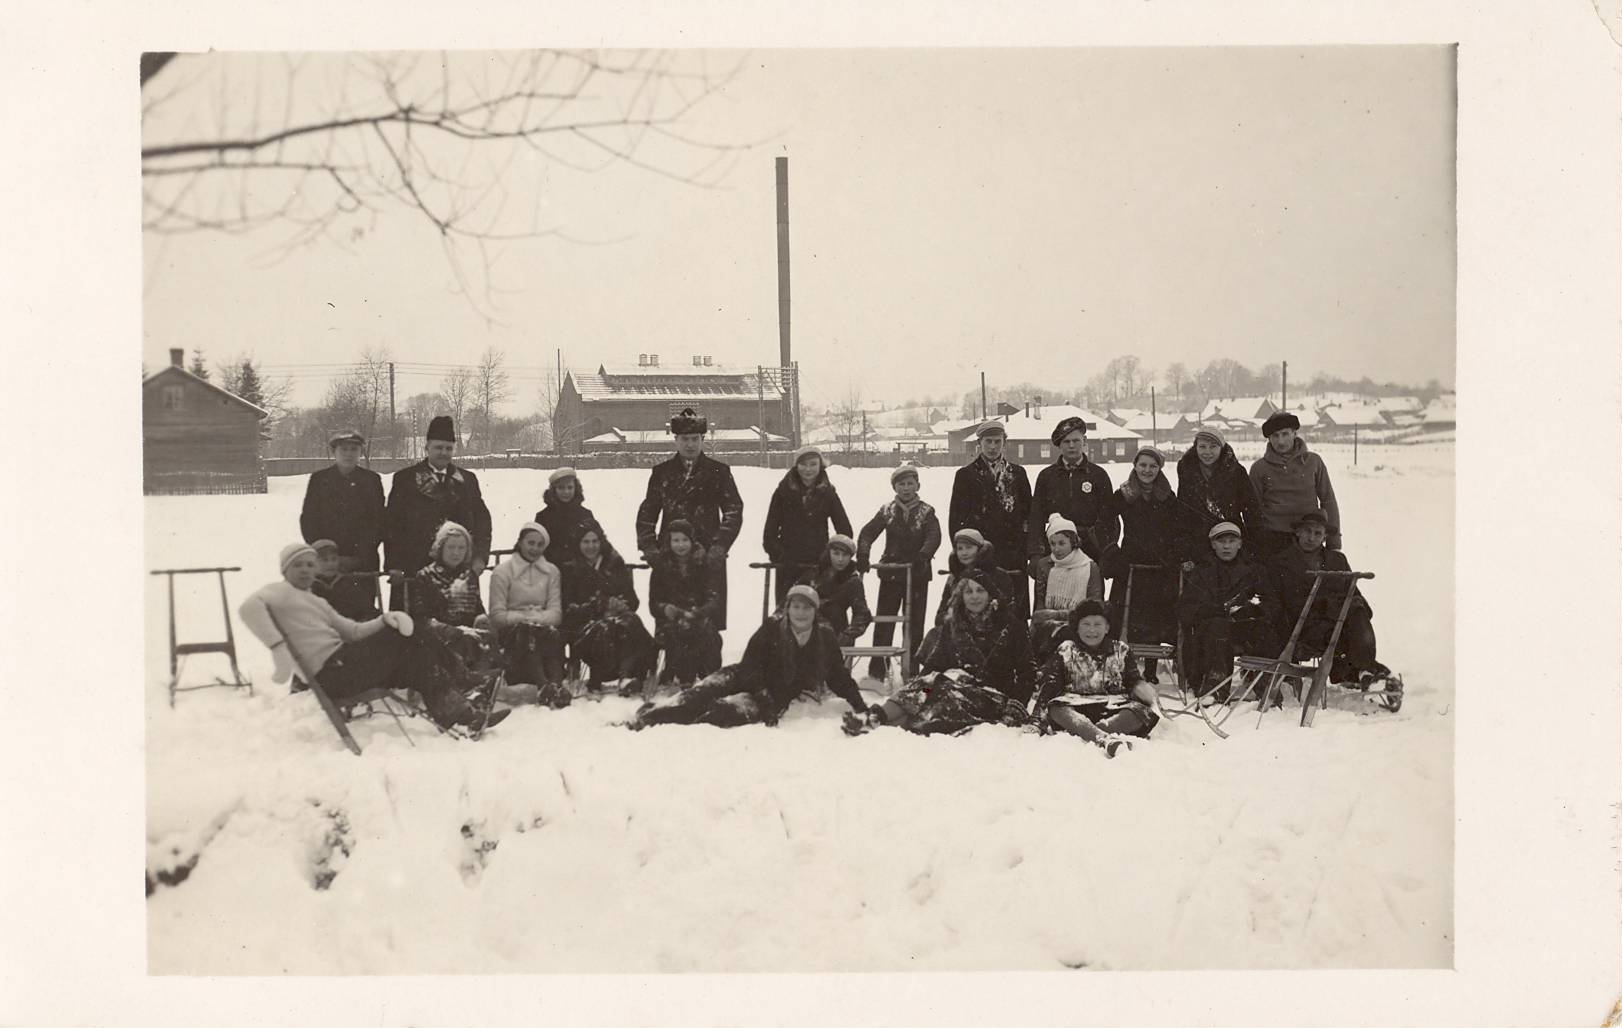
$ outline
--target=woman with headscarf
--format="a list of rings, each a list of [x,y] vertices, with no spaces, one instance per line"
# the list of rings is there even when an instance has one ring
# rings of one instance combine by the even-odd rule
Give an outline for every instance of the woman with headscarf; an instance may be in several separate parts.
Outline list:
[[[591,670],[591,685],[595,689],[610,680],[639,680],[653,664],[654,642],[638,616],[639,602],[629,567],[607,538],[600,524],[590,517],[581,524],[574,556],[561,565],[563,580],[564,633],[571,640],[572,652]]]

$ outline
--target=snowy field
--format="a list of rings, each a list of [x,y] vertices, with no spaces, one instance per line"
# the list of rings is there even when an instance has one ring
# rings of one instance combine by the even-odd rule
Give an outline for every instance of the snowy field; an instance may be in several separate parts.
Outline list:
[[[147,580],[147,875],[165,880],[147,900],[150,972],[180,974],[276,974],[1384,967],[1450,967],[1453,956],[1453,447],[1368,447],[1327,447],[1352,564],[1380,576],[1367,585],[1383,660],[1405,674],[1408,694],[1400,714],[1331,708],[1304,730],[1292,713],[1236,714],[1225,742],[1192,718],[1164,722],[1149,742],[1111,762],[1084,741],[984,726],[961,738],[923,738],[885,729],[851,740],[838,730],[843,703],[794,708],[778,728],[661,727],[634,734],[615,726],[636,704],[615,698],[558,711],[523,707],[476,745],[435,736],[426,722],[412,722],[413,746],[384,718],[355,724],[364,757],[345,752],[311,698],[270,683],[270,657],[238,622],[237,641],[255,696],[218,689],[186,694],[168,708],[163,578]],[[229,579],[232,605],[276,575],[276,550],[295,538],[305,477],[271,479],[269,495],[145,499],[147,566],[241,565]],[[746,527],[731,561],[728,661],[738,658],[760,612],[760,528],[779,471],[738,467]],[[585,495],[617,545],[634,560],[632,522],[647,471],[587,471]],[[479,473],[502,548],[539,506],[545,471],[496,470]],[[181,641],[219,637],[221,615],[212,576],[179,586]],[[887,472],[836,468],[831,473],[858,528],[889,495]],[[924,469],[922,495],[945,515],[953,469]],[[185,678],[206,681],[224,662],[196,657]],[[1106,465],[1118,484],[1129,466]]]

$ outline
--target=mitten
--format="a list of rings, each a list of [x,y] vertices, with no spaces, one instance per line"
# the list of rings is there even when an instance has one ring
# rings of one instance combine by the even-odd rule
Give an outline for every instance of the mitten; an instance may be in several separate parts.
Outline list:
[[[272,648],[273,667],[272,680],[279,684],[288,682],[296,671],[296,667],[287,642],[284,640]]]

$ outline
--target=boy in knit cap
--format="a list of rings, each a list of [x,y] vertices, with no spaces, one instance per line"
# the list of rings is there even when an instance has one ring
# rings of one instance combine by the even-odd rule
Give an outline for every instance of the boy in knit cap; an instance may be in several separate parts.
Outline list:
[[[1114,487],[1107,472],[1089,459],[1086,450],[1086,434],[1090,427],[1082,417],[1072,416],[1061,420],[1050,435],[1056,455],[1053,463],[1038,473],[1033,490],[1027,537],[1027,553],[1034,559],[1048,553],[1047,521],[1055,513],[1075,524],[1081,547],[1095,561],[1101,556],[1095,537],[1114,538],[1117,532],[1113,526],[1101,523],[1109,517],[1110,500]]]
[[[342,571],[343,560],[338,543],[328,539],[318,539],[310,544],[318,559],[318,573],[310,591],[331,604],[338,613],[352,620],[365,621],[378,616],[376,577],[371,574]]]
[[[852,646],[872,623],[872,615],[867,604],[863,583],[853,563],[856,545],[848,535],[838,534],[830,538],[815,568],[809,570],[801,576],[800,583],[812,587],[820,596],[819,617],[835,630],[841,646]]]
[[[552,562],[560,566],[574,559],[578,552],[579,539],[586,523],[596,520],[591,509],[585,506],[583,488],[576,471],[570,467],[561,467],[551,472],[548,478],[548,486],[543,495],[543,508],[535,513],[534,522],[546,529],[549,537],[548,553],[554,555]]]
[[[1256,496],[1259,531],[1252,533],[1247,525],[1246,534],[1260,544],[1259,554],[1264,557],[1289,550],[1294,542],[1294,525],[1301,516],[1311,511],[1322,511],[1327,527],[1327,545],[1332,550],[1340,550],[1342,543],[1340,512],[1328,471],[1320,457],[1308,450],[1304,441],[1297,436],[1300,420],[1290,412],[1277,412],[1264,422],[1262,430],[1269,442],[1263,456],[1251,465],[1250,478]]]
[[[421,694],[430,717],[443,728],[484,723],[491,727],[505,718],[509,711],[495,711],[487,715],[477,696],[464,696],[459,684],[425,653],[409,615],[395,610],[363,623],[346,618],[310,591],[318,570],[317,554],[308,544],[296,543],[284,547],[279,557],[282,580],[265,586],[248,596],[238,610],[244,625],[271,650],[274,663],[273,682],[287,682],[295,673],[313,676],[332,698],[339,701],[377,688],[412,689]]]
[[[895,499],[882,505],[861,531],[857,539],[856,567],[864,575],[871,567],[868,556],[879,534],[885,534],[885,545],[879,564],[912,564],[911,591],[907,598],[909,635],[915,652],[923,637],[928,586],[932,560],[942,541],[941,524],[934,508],[919,497],[920,481],[917,466],[904,463],[891,472],[890,480]],[[907,571],[896,569],[880,569],[876,613],[881,616],[894,616],[900,611],[907,584]],[[874,646],[891,646],[895,624],[881,621],[874,626],[873,641]],[[875,657],[869,662],[869,677],[882,680],[886,671],[884,659]]]

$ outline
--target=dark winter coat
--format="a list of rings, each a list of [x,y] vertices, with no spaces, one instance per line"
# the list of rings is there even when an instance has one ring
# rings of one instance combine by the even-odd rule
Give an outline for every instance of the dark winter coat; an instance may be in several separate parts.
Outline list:
[[[693,627],[712,630],[719,625],[722,613],[722,594],[718,585],[725,566],[705,559],[705,552],[696,545],[685,560],[678,560],[667,549],[654,554],[649,586],[649,602],[657,631],[664,631],[671,622],[664,610],[666,605],[673,605],[684,613],[677,620],[677,628]]]
[[[903,507],[897,500],[883,504],[862,529],[856,541],[858,566],[867,567],[871,547],[881,532],[886,535],[885,547],[878,563],[913,563],[915,578],[928,575],[931,563],[942,542],[941,527],[935,508],[919,499],[909,508]],[[904,580],[906,572],[899,570],[879,570],[880,580]]]
[[[791,467],[777,486],[771,498],[763,532],[763,547],[769,561],[778,564],[800,565],[818,562],[830,536],[828,527],[831,520],[835,533],[851,536],[851,524],[837,492],[823,467],[810,487],[804,484],[795,468]]]
[[[1341,520],[1335,495],[1327,470],[1321,458],[1309,450],[1303,440],[1297,438],[1290,453],[1281,456],[1269,445],[1261,458],[1252,464],[1249,474],[1257,499],[1255,527],[1278,532],[1292,532],[1295,520],[1305,512],[1322,509],[1328,523],[1327,545],[1337,551],[1342,545]]]
[[[1017,575],[1023,575],[1026,561],[1024,555],[1032,502],[1030,482],[1025,467],[1005,457],[1006,470],[1002,489],[998,488],[997,479],[983,455],[959,469],[955,476],[949,511],[949,538],[965,527],[976,529],[994,545],[995,560],[1000,567]]]
[[[1226,562],[1213,558],[1185,576],[1182,593],[1177,604],[1178,621],[1187,629],[1192,629],[1201,622],[1215,618],[1232,617],[1235,621],[1256,618],[1271,619],[1276,611],[1276,602],[1271,593],[1271,584],[1265,567],[1249,562],[1242,553],[1232,561]]]
[[[800,581],[813,587],[820,598],[819,618],[831,627],[839,637],[840,645],[853,645],[872,623],[872,614],[866,599],[863,581],[852,563],[839,572],[824,563],[800,576]]]
[[[789,705],[802,695],[812,694],[824,684],[857,711],[865,710],[867,705],[845,665],[839,642],[832,629],[819,622],[813,624],[809,638],[804,646],[799,645],[786,618],[772,618],[763,623],[750,639],[737,670],[735,682],[758,697],[764,721],[769,724],[778,721]]]
[[[587,563],[584,558],[577,555],[575,559],[560,565],[563,576],[563,621],[566,634],[575,636],[590,623],[606,615],[608,599],[615,596],[623,601],[630,612],[638,611],[639,605],[632,573],[621,556],[606,544],[596,566]]]
[[[471,627],[477,618],[485,612],[476,576],[470,574],[467,567],[452,570],[431,562],[417,571],[411,579],[406,610],[412,618],[425,624],[431,619],[449,625]],[[459,597],[453,598],[452,588],[459,579],[463,584]]]
[[[378,616],[378,580],[372,573],[341,573],[329,579],[317,577],[312,584],[310,592],[326,600],[340,615],[355,621],[366,621]]]
[[[998,606],[1008,608],[1014,594],[1015,585],[1008,573],[993,560],[988,559],[988,554],[983,547],[974,564],[966,569],[959,564],[947,575],[941,598],[937,606],[936,625],[943,623],[949,610],[957,585],[967,570],[977,569],[984,575],[984,582]],[[952,563],[956,565],[955,556]],[[993,546],[991,552],[996,552]]]
[[[385,501],[380,474],[358,466],[347,477],[334,465],[313,473],[308,482],[300,518],[301,533],[307,544],[326,538],[336,543],[345,571],[379,570],[378,547],[384,541]]]
[[[1271,620],[1281,639],[1288,639],[1312,589],[1313,577],[1309,572],[1315,570],[1350,571],[1350,564],[1343,552],[1323,547],[1309,554],[1293,544],[1269,558],[1266,567],[1272,599]],[[1324,578],[1308,618],[1309,627],[1314,622],[1333,623],[1349,587],[1356,591],[1350,609],[1361,609],[1372,617],[1372,607],[1352,581],[1347,579]]]
[[[736,540],[743,524],[743,503],[729,466],[700,453],[688,471],[678,454],[652,468],[645,498],[638,509],[636,517],[637,546],[646,555],[654,552],[660,534],[671,520],[685,519],[693,525],[698,543],[707,548],[716,543],[729,550]]]
[[[550,486],[543,492],[543,509],[537,511],[534,520],[546,530],[549,540],[546,552],[550,561],[559,565],[576,560],[579,556],[578,544],[586,522],[595,520],[591,510],[583,505],[583,489],[577,481],[575,498],[567,504],[560,502]]]
[[[1134,474],[1112,495],[1105,522],[1112,529],[1117,520],[1122,529],[1119,543],[1112,537],[1104,536],[1100,562],[1107,577],[1125,579],[1129,564],[1155,564],[1170,568],[1189,560],[1201,559],[1207,551],[1201,545],[1203,534],[1197,514],[1177,499],[1165,475],[1161,474],[1146,492]]]
[[[1250,523],[1256,518],[1257,499],[1249,474],[1240,464],[1229,445],[1224,444],[1208,476],[1202,465],[1195,447],[1190,447],[1177,462],[1177,497],[1202,516],[1206,531],[1220,522],[1230,522],[1241,528],[1241,533],[1249,539],[1259,526]]]
[[[1077,526],[1082,550],[1097,561],[1103,540],[1116,538],[1119,528],[1111,523],[1110,500],[1114,488],[1106,471],[1084,456],[1075,467],[1065,465],[1062,458],[1038,472],[1031,503],[1027,533],[1027,554],[1036,557],[1049,552],[1044,528],[1051,514],[1059,513]]]
[[[472,562],[478,566],[487,559],[491,546],[491,518],[475,474],[454,464],[448,466],[444,482],[439,482],[426,459],[397,471],[392,477],[386,511],[385,561],[387,569],[412,574],[430,562],[429,550],[439,526],[449,520],[466,527],[472,538]]]
[[[918,653],[918,667],[925,672],[959,669],[1022,704],[1029,700],[1034,682],[1034,672],[1026,624],[1002,605],[994,605],[979,618],[972,617],[962,604],[960,595],[954,594],[946,616],[926,637]]]

